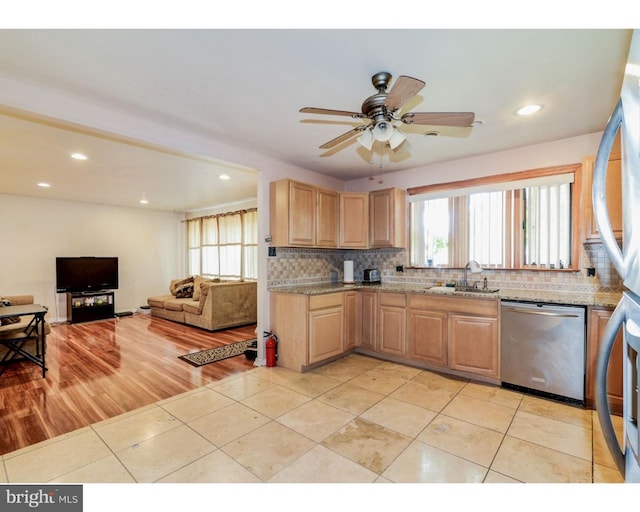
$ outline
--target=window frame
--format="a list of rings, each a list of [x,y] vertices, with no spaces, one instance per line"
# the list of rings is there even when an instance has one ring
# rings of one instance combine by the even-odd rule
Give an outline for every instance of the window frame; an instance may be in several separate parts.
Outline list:
[[[189,274],[198,275],[210,278],[218,278],[228,280],[256,280],[257,277],[248,276],[246,270],[246,252],[247,248],[257,249],[257,207],[244,210],[241,210],[193,218],[185,220],[186,228],[187,264]],[[221,233],[220,220],[225,217],[240,215],[239,241],[228,242],[222,241]],[[223,274],[222,250],[227,247],[235,247],[239,247],[239,274]],[[217,273],[204,273],[203,269],[205,265],[204,250],[213,250],[217,255]],[[209,240],[204,232],[204,222],[215,224],[215,235]],[[252,223],[256,233],[250,238],[246,232],[247,224],[246,218],[250,213],[253,217]],[[198,244],[193,244],[190,235],[190,228],[195,222],[197,225],[194,231],[198,233]],[[198,262],[197,270],[191,266],[192,260]],[[197,258],[192,257],[193,252],[197,252]],[[254,272],[257,276],[257,267]]]
[[[467,189],[484,189],[481,191],[491,191],[490,185],[501,186],[507,182],[533,179],[572,173],[574,178],[571,188],[571,263],[563,269],[542,268],[523,265],[524,256],[523,251],[522,229],[512,229],[513,259],[513,267],[497,267],[496,270],[521,270],[570,271],[579,271],[581,264],[580,257],[582,225],[583,186],[582,167],[581,163],[565,165],[547,167],[529,170],[513,172],[463,180],[408,188],[407,192],[409,197],[418,195],[442,193],[442,196],[451,195],[452,191]],[[514,226],[522,225],[523,217],[523,212],[516,208],[513,222]],[[409,236],[413,239],[413,226],[409,214]],[[454,264],[443,268],[461,268]],[[522,192],[520,188],[515,188],[518,197]],[[433,268],[427,267],[413,266],[407,268]],[[464,195],[468,195],[468,192],[460,192]]]

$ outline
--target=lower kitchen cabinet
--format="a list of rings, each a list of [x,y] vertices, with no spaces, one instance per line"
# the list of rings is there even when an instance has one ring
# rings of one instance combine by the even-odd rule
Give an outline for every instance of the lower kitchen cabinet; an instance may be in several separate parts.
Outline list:
[[[451,369],[492,377],[499,377],[499,346],[498,323],[497,318],[470,316],[458,314],[449,314],[449,328],[450,332],[449,343],[449,365]]]
[[[271,328],[278,337],[278,365],[299,372],[312,365],[344,353],[344,329],[343,292],[308,296],[309,295],[271,292],[270,296],[271,318]]]
[[[408,351],[407,356],[409,360],[467,373],[479,375],[493,379],[499,379],[500,342],[498,325],[499,301],[494,299],[480,299],[460,297],[408,294]]]
[[[344,292],[344,302],[343,306],[344,312],[344,351],[353,349],[357,346],[360,335],[359,312],[359,308],[358,293],[355,291]]]
[[[378,340],[376,350],[381,353],[400,357],[404,357],[406,352],[405,348],[406,344],[406,293],[399,293],[381,292],[379,296],[378,323],[379,321]]]
[[[595,406],[595,374],[596,364],[600,347],[600,340],[613,311],[612,309],[592,307],[588,310],[587,346],[586,397],[586,403],[590,406]],[[623,400],[623,331],[620,330],[614,343],[608,369],[607,390],[608,400],[611,412],[617,414],[622,414]]]
[[[447,370],[462,374],[476,375],[497,383],[500,377],[499,300],[444,296],[365,289],[313,295],[271,292],[271,328],[278,337],[278,365],[297,371],[303,371],[355,349],[367,354],[428,368]]]
[[[375,350],[377,331],[377,301],[378,293],[375,291],[358,291],[359,301],[359,308],[360,318],[359,325],[360,329],[358,342],[358,346],[367,350]]]
[[[313,364],[340,354],[344,352],[343,334],[344,330],[343,304],[342,303],[343,297],[342,293],[312,296],[309,300],[309,313],[308,317],[309,325],[309,348],[308,363]]]
[[[446,367],[448,359],[448,317],[447,313],[441,312],[423,311],[419,309],[409,308],[408,331],[409,335],[408,342],[408,358],[414,361],[418,361],[438,366]]]

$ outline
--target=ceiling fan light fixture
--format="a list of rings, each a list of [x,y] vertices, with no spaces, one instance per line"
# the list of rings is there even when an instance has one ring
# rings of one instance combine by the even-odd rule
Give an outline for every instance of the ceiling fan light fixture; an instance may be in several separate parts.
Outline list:
[[[371,150],[373,145],[374,140],[375,140],[371,129],[365,129],[360,136],[357,137],[357,142],[361,144],[365,148],[368,150]]]
[[[400,130],[395,127],[394,126],[392,135],[389,139],[389,144],[392,150],[394,150],[400,146],[406,139],[406,137]]]
[[[380,120],[382,121],[378,121],[373,129],[373,135],[375,139],[379,141],[384,142],[388,141],[393,135],[394,129],[393,125],[389,122],[385,120]]]

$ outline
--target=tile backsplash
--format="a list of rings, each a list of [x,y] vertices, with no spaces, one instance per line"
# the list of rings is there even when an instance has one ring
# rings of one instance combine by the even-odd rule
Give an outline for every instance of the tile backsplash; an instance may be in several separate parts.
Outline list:
[[[267,278],[269,287],[304,285],[326,283],[335,280],[343,282],[343,264],[345,260],[354,260],[354,277],[356,281],[362,280],[363,270],[367,268],[379,268],[384,283],[412,284],[429,286],[463,279],[462,269],[416,269],[406,268],[408,261],[408,251],[401,249],[381,249],[361,250],[276,248],[276,256],[268,257],[268,271]],[[490,288],[546,290],[559,290],[581,292],[601,292],[620,291],[624,288],[601,243],[584,244],[582,253],[583,268],[575,272],[508,270],[485,269],[478,279],[486,277]],[[588,277],[587,267],[595,267],[595,277]],[[403,266],[404,272],[396,271],[396,266]],[[468,278],[471,282],[477,275],[469,274]]]

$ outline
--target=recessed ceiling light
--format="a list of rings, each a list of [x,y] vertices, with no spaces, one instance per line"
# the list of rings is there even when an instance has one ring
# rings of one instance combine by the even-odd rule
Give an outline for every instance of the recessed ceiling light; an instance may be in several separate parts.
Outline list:
[[[87,156],[81,153],[72,153],[71,156],[71,158],[78,160],[87,160],[88,158]]]
[[[428,131],[423,134],[425,136],[439,136],[440,134],[440,132],[436,131]]]
[[[481,120],[474,120],[471,124],[470,126],[472,127],[476,127],[482,125],[483,123],[483,121]]]
[[[50,186],[50,184],[49,183],[41,182],[37,184],[38,187],[45,188],[49,188]]]
[[[142,199],[138,202],[141,204],[144,204],[145,205],[149,203],[148,200],[144,199]]]
[[[219,179],[222,180],[229,180],[230,178],[230,176],[226,174],[221,174],[223,175],[219,175]]]
[[[527,116],[535,113],[541,110],[542,106],[538,104],[533,104],[529,105],[526,105],[515,111],[516,115],[525,116]]]

